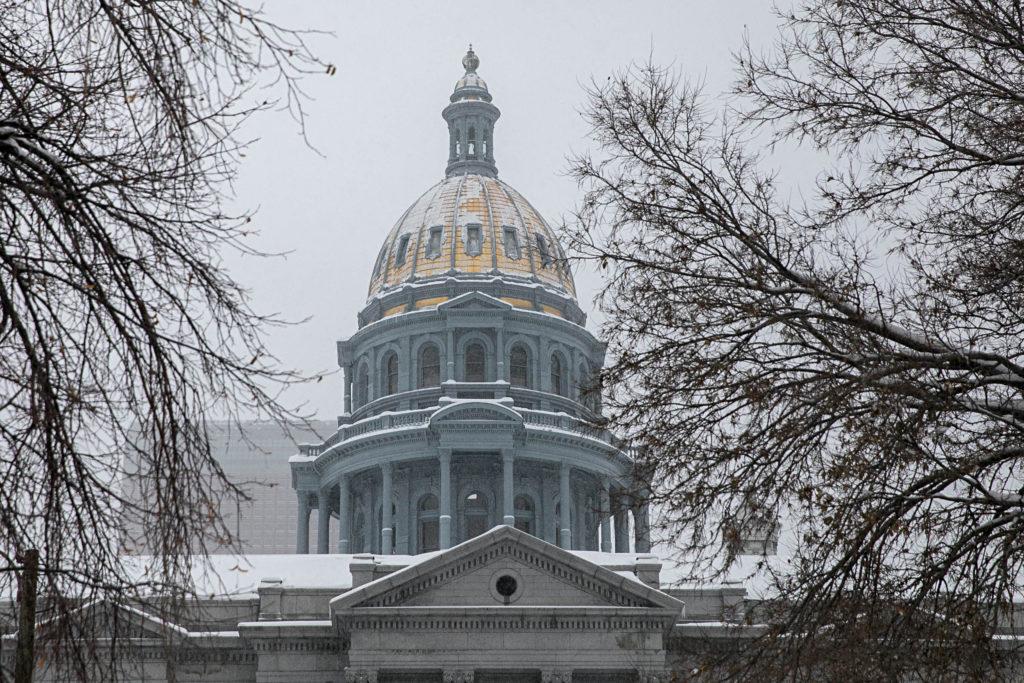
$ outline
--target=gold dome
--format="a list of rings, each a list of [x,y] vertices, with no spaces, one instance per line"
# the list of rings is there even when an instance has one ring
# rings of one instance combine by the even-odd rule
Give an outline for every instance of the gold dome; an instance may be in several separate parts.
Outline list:
[[[402,216],[387,237],[378,256],[370,282],[369,295],[370,299],[401,285],[455,277],[501,277],[510,281],[540,284],[562,294],[576,298],[573,278],[555,234],[541,216],[521,194],[497,178],[478,174],[451,175],[423,194]]]

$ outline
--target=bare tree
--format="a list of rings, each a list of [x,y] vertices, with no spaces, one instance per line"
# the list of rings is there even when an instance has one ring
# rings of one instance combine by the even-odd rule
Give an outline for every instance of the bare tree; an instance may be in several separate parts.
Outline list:
[[[587,192],[569,236],[578,254],[609,270],[600,298],[612,362],[602,380],[612,387],[613,422],[646,443],[665,532],[703,577],[722,570],[737,552],[737,530],[780,517],[789,525],[789,564],[775,574],[779,610],[763,610],[773,624],[731,671],[738,677],[847,680],[992,679],[1005,674],[1007,640],[992,637],[1013,625],[1013,604],[1024,584],[1024,361],[1024,8],[1007,0],[807,0],[782,14],[779,42],[762,55],[748,45],[737,54],[739,81],[724,105],[655,65],[636,67],[591,89],[587,112],[598,150],[574,159],[573,172]],[[770,167],[767,153],[797,142],[828,156],[812,186],[803,186]]]
[[[283,421],[293,415],[278,402],[281,387],[300,378],[278,368],[260,338],[265,327],[278,321],[252,311],[244,289],[230,278],[220,261],[224,249],[248,250],[249,215],[230,216],[223,206],[243,145],[236,131],[250,113],[278,104],[303,121],[298,78],[309,71],[334,72],[306,49],[305,34],[283,29],[241,1],[0,0],[0,515],[0,595],[11,596],[22,550],[39,549],[39,604],[49,645],[61,651],[61,668],[82,680],[101,663],[85,621],[73,619],[83,605],[189,590],[193,559],[234,540],[217,513],[224,500],[245,495],[216,465],[204,427],[208,418],[267,417]],[[122,549],[141,541],[155,556],[145,570],[123,560]],[[279,98],[269,102],[265,87],[277,88]],[[125,495],[125,480],[137,495]]]

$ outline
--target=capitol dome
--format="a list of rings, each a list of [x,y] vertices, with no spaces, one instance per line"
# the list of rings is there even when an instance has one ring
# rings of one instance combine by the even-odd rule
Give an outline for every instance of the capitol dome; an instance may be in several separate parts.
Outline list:
[[[442,114],[450,129],[446,176],[407,208],[385,239],[371,277],[368,301],[358,315],[358,330],[337,343],[337,357],[344,376],[344,410],[335,433],[320,443],[304,445],[290,463],[299,504],[297,550],[308,553],[310,511],[317,508],[317,552],[326,553],[331,545],[330,517],[336,519],[337,548],[341,553],[419,554],[449,549],[502,523],[568,550],[646,552],[650,549],[647,499],[634,480],[631,455],[603,425],[599,372],[604,363],[605,345],[586,329],[566,260],[554,232],[529,202],[497,177],[493,131],[498,115],[486,83],[475,73],[480,61],[471,48],[462,61],[465,71]]]
[[[369,293],[372,297],[402,284],[452,276],[479,275],[501,276],[544,285],[575,298],[574,282],[555,234],[536,210],[519,192],[497,178],[474,173],[449,176],[428,190],[406,210],[385,240],[371,278]]]
[[[500,281],[506,290],[498,296],[515,307],[536,309],[572,319],[579,319],[574,282],[565,255],[553,230],[524,196],[497,177],[493,129],[500,114],[483,79],[475,72],[480,62],[471,47],[462,61],[466,73],[457,81],[449,103],[441,113],[449,127],[449,151],[445,178],[422,194],[401,216],[380,247],[370,281],[368,296],[370,306],[402,289],[417,288],[417,293],[404,298],[403,302],[413,301],[412,309],[435,306],[450,297],[441,297],[424,285],[454,280],[465,282]],[[381,318],[409,310],[409,305],[381,308]],[[542,302],[535,296],[523,297],[521,287],[543,289]],[[521,288],[517,294],[508,288]]]

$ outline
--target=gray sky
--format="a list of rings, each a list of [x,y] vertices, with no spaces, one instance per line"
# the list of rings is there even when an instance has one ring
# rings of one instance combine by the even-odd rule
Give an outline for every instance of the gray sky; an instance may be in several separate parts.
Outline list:
[[[276,259],[228,258],[234,276],[251,289],[257,311],[279,313],[292,320],[312,318],[302,325],[270,331],[269,346],[285,365],[310,373],[336,369],[334,342],[355,332],[357,311],[364,305],[371,268],[384,236],[407,207],[442,176],[447,156],[447,129],[439,114],[462,72],[461,59],[470,41],[481,60],[480,70],[502,114],[495,128],[495,151],[500,177],[524,194],[554,226],[580,199],[575,183],[564,175],[567,154],[588,148],[587,131],[578,113],[584,102],[583,87],[592,78],[603,82],[611,72],[652,55],[657,63],[674,64],[689,78],[705,79],[711,92],[728,87],[734,70],[730,55],[748,30],[754,43],[767,46],[773,38],[775,22],[768,0],[629,2],[341,2],[337,0],[270,0],[266,12],[285,25],[330,30],[336,36],[312,41],[319,55],[338,66],[336,76],[311,76],[303,84],[314,100],[306,104],[308,136],[323,157],[304,146],[294,122],[285,114],[265,114],[248,124],[244,134],[261,138],[247,151],[236,188],[240,207],[258,208],[256,247],[290,255]],[[295,390],[289,401],[302,401],[321,418],[331,419],[342,410],[340,375]],[[581,307],[590,313],[599,282],[594,274],[576,272]],[[593,315],[587,327],[596,332]]]

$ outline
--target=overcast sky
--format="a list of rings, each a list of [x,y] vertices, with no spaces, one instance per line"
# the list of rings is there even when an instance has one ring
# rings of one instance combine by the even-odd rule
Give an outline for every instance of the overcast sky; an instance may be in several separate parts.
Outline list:
[[[317,53],[337,66],[336,76],[312,76],[303,83],[314,100],[306,104],[308,137],[321,155],[305,146],[287,114],[263,114],[243,132],[260,140],[247,151],[236,188],[239,207],[257,208],[258,248],[291,254],[279,259],[228,258],[234,276],[252,290],[255,309],[307,323],[270,332],[269,346],[285,365],[308,373],[336,369],[335,341],[356,331],[356,314],[365,303],[370,270],[384,237],[411,202],[442,177],[447,157],[447,129],[439,114],[463,70],[460,61],[470,42],[481,60],[479,70],[502,114],[495,128],[495,152],[500,177],[525,195],[552,225],[557,225],[579,200],[580,192],[565,174],[567,155],[588,148],[587,130],[580,117],[585,85],[651,54],[658,63],[673,64],[688,77],[706,80],[710,91],[727,89],[735,72],[730,53],[740,46],[745,30],[755,44],[769,45],[775,33],[769,0],[566,2],[354,2],[335,0],[270,0],[266,12],[285,25],[333,31],[334,37],[313,40]],[[300,388],[291,397],[325,420],[341,412],[341,378],[335,373],[319,383]],[[599,282],[594,274],[576,272],[581,307],[589,313]],[[593,315],[587,327],[596,332]]]

